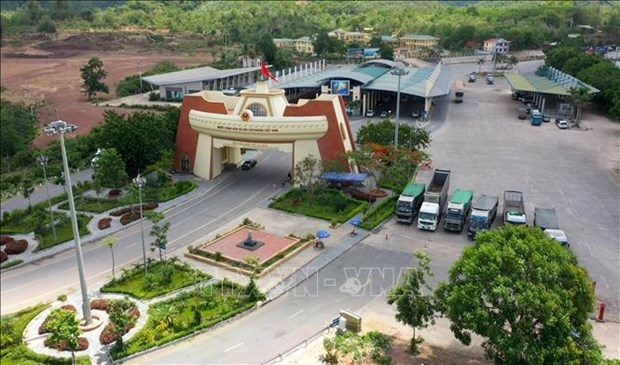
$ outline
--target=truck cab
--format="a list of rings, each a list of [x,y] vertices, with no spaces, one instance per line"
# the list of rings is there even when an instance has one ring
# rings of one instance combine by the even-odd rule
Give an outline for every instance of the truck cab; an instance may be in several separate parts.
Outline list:
[[[471,190],[456,189],[452,196],[448,202],[446,210],[446,214],[444,220],[444,229],[447,231],[461,232],[463,230],[467,216],[469,213],[474,192]]]
[[[423,202],[419,212],[418,219],[418,229],[422,230],[426,230],[435,231],[437,227],[440,217],[439,205],[436,203]]]

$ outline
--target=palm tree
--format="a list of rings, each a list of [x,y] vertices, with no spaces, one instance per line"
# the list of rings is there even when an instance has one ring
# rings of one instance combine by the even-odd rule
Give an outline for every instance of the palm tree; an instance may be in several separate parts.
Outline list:
[[[581,116],[581,112],[582,108],[592,97],[588,89],[584,87],[574,88],[576,87],[571,87],[569,90],[570,95],[569,100],[573,107],[572,109],[576,108],[574,119],[575,123],[578,128],[580,127]]]
[[[485,63],[485,59],[482,57],[480,57],[478,61],[479,71],[478,73],[481,73],[481,69],[483,64]]]
[[[113,236],[108,236],[102,240],[101,245],[109,248],[111,252],[112,258],[112,267],[113,281],[115,278],[115,262],[114,247],[116,246],[117,242],[116,238]]]

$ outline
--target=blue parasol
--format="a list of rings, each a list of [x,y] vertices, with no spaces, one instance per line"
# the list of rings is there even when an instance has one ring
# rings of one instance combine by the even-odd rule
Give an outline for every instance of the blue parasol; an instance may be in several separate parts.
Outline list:
[[[350,224],[356,227],[361,224],[362,220],[358,218],[353,218],[350,220]]]
[[[316,237],[320,239],[326,238],[330,236],[330,233],[328,231],[324,230],[320,230],[316,232]]]

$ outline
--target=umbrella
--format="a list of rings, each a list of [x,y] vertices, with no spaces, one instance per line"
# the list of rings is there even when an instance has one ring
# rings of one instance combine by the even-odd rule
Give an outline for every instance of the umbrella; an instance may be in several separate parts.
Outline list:
[[[324,230],[320,230],[316,232],[316,237],[320,239],[326,238],[330,236],[330,233],[328,231]]]
[[[362,220],[358,218],[353,218],[350,220],[350,224],[351,224],[356,227],[360,224],[361,224]]]

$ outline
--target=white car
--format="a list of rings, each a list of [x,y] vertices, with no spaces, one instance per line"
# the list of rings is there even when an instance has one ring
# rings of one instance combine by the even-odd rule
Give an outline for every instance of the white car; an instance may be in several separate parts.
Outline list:
[[[375,114],[374,110],[370,109],[366,111],[366,117],[374,117],[375,115]]]
[[[556,124],[559,129],[568,129],[568,125],[567,121],[563,120],[560,120],[556,121]]]

